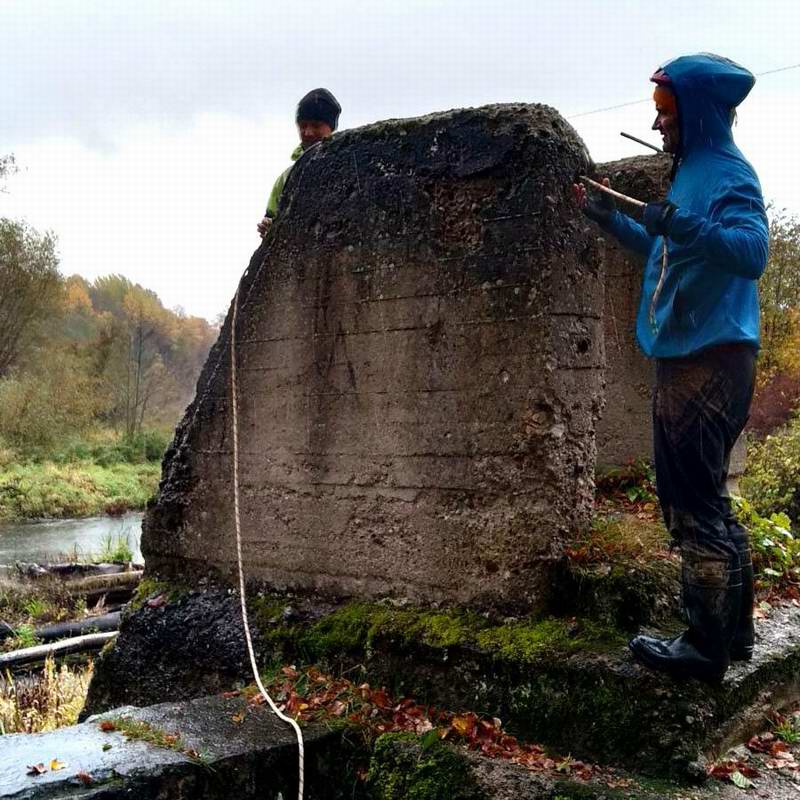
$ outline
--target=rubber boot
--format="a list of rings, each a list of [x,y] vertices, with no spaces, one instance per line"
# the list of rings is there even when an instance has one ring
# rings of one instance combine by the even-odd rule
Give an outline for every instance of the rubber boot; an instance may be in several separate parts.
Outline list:
[[[734,550],[726,556],[717,551],[696,544],[690,545],[682,544],[682,576],[684,607],[689,626],[687,631],[675,638],[665,640],[643,635],[631,639],[629,646],[637,660],[649,668],[666,673],[677,678],[694,678],[708,682],[720,682],[730,663],[729,648],[738,625],[742,586],[738,555]]]
[[[740,563],[742,583],[740,612],[737,625],[730,648],[730,657],[732,661],[750,661],[753,655],[754,635],[753,609],[754,605],[754,587],[753,568],[748,534],[745,528],[739,524],[732,514],[726,521],[729,537],[737,549]]]

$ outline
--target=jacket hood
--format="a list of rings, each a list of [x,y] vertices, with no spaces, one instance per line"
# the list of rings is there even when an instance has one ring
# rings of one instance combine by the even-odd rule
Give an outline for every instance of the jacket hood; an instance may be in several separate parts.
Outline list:
[[[751,72],[729,59],[712,54],[703,53],[687,56],[682,56],[666,63],[657,71],[651,80],[668,86],[676,93],[681,137],[680,146],[680,156],[685,156],[697,148],[718,148],[732,142],[732,112],[746,97],[755,83],[755,78]]]

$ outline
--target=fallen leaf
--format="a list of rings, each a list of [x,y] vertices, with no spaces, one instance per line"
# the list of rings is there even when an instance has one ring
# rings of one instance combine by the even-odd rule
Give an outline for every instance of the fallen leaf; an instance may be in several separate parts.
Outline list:
[[[75,776],[76,779],[85,785],[91,785],[94,781],[93,777],[87,772],[83,771],[79,771]]]
[[[237,724],[241,724],[245,717],[245,711],[241,711],[236,713],[231,716],[231,721]]]
[[[238,690],[232,690],[234,691],[229,691],[223,692],[222,697],[226,699],[235,698],[233,697],[237,697],[242,693]]]
[[[58,771],[64,769],[67,765],[63,762],[56,758],[55,758],[50,761],[49,767],[51,771]]]
[[[438,742],[439,738],[438,733],[435,729],[429,731],[422,736],[421,742],[422,750],[424,751],[430,748],[434,743]]]
[[[739,771],[734,771],[730,776],[731,782],[739,788],[744,789],[748,789],[753,785],[751,780],[746,777]]]
[[[106,732],[112,732],[116,730],[116,726],[113,722],[108,720],[103,720],[105,721],[101,721],[99,726],[101,731]]]
[[[370,695],[370,701],[380,708],[388,708],[391,704],[385,689],[381,688],[372,691]]]
[[[102,746],[102,750],[105,751],[112,749],[112,744],[108,743],[104,743]]]
[[[166,595],[162,593],[153,598],[149,599],[146,604],[150,608],[158,608],[163,606],[167,603],[167,599]]]
[[[28,765],[27,768],[28,772],[26,774],[36,776],[46,773],[47,769],[44,764],[40,762],[40,763],[33,765]]]
[[[474,731],[477,716],[473,713],[462,715],[457,715],[453,717],[451,724],[453,729],[461,736],[467,737]]]

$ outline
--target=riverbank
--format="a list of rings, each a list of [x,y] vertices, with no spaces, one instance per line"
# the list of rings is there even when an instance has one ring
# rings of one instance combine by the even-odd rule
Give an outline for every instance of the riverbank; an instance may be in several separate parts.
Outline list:
[[[156,491],[161,471],[160,462],[150,461],[142,464],[118,463],[103,466],[89,462],[58,464],[50,462],[7,465],[0,470],[0,521],[52,518],[83,517],[122,513],[126,511],[143,510],[148,500]]]

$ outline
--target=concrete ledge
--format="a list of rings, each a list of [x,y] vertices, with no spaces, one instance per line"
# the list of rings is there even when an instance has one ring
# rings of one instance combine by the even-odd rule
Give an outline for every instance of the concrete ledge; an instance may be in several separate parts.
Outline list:
[[[207,697],[184,703],[167,703],[145,708],[122,708],[78,725],[47,733],[31,735],[22,734],[0,737],[0,798],[17,800],[83,798],[155,800],[253,798],[274,800],[297,797],[297,749],[293,731],[263,707],[248,707],[242,698]],[[310,726],[304,729],[306,740],[308,798],[348,797],[351,785],[344,776],[340,737],[321,727]],[[180,748],[172,749],[129,738],[116,731],[102,732],[99,721],[122,716],[148,724],[152,730],[180,736]],[[52,758],[64,763],[64,768],[35,776],[27,775],[27,765],[42,763],[48,768]],[[78,772],[92,777],[88,785],[78,777]],[[232,717],[246,711],[238,724]],[[200,758],[188,756],[194,750]]]
[[[595,621],[567,618],[492,621],[471,611],[400,608],[387,604],[352,603],[336,607],[305,599],[269,596],[251,602],[251,615],[258,630],[262,663],[316,664],[328,671],[361,670],[369,683],[386,685],[397,696],[408,696],[443,708],[471,710],[501,718],[509,732],[527,740],[547,744],[581,758],[624,766],[646,773],[683,779],[704,776],[704,759],[749,736],[763,723],[765,708],[780,708],[800,698],[800,609],[790,606],[776,608],[769,619],[758,621],[756,658],[751,662],[734,666],[722,684],[714,688],[692,681],[681,684],[646,670],[631,661],[624,633]],[[149,703],[169,688],[144,672],[158,674],[180,658],[187,668],[182,690],[203,693],[205,683],[220,684],[219,674],[204,675],[202,665],[220,660],[204,639],[203,652],[189,653],[182,637],[180,654],[168,637],[149,638],[155,630],[175,631],[213,600],[214,592],[194,593],[159,608],[142,607],[125,624],[118,644],[101,658],[90,692],[89,707],[96,712],[123,702]]]

